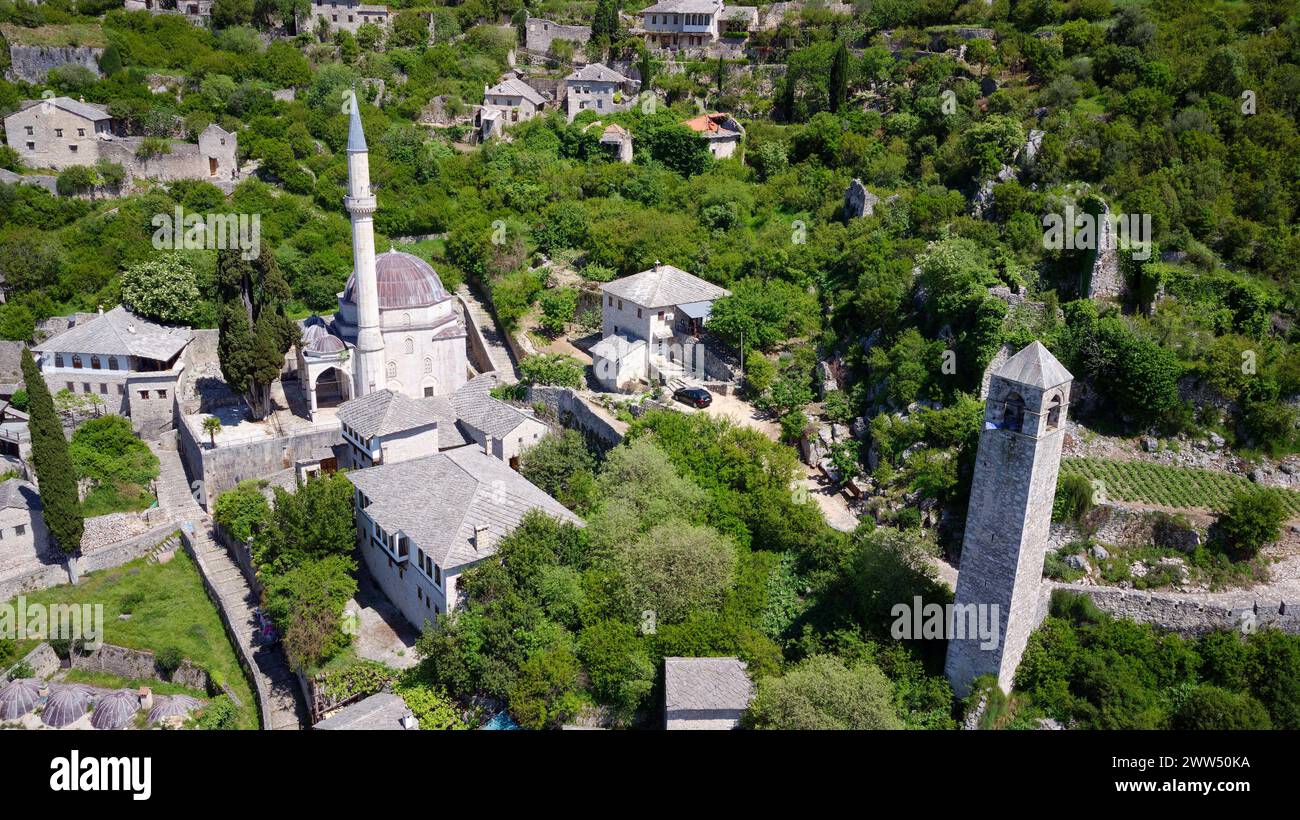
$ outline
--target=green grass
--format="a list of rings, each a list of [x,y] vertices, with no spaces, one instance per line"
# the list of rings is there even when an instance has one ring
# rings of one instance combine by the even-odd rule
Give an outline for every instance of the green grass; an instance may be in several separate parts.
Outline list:
[[[1104,481],[1104,494],[1107,499],[1128,502],[1148,503],[1173,508],[1219,510],[1225,508],[1236,493],[1258,486],[1243,476],[1192,468],[1186,468],[1139,461],[1122,461],[1088,458],[1068,458],[1061,461],[1061,476],[1076,474],[1090,480]],[[1290,516],[1300,518],[1300,493],[1279,488],[1275,491]]]
[[[86,574],[76,586],[66,585],[26,594],[27,603],[54,604],[102,604],[104,613],[104,641],[111,644],[155,652],[174,647],[193,663],[206,669],[215,681],[226,685],[241,702],[239,709],[239,728],[256,729],[258,724],[256,697],[238,662],[238,657],[225,632],[217,610],[208,598],[195,565],[186,553],[179,550],[167,564],[150,564],[140,559],[116,568]],[[146,683],[161,692],[167,686],[154,681]],[[125,612],[131,613],[128,621],[117,618]]]
[[[121,482],[115,485],[103,484],[95,486],[86,496],[82,504],[83,514],[87,517],[93,517],[120,512],[134,512],[148,509],[156,503],[156,499],[146,489],[131,483]]]

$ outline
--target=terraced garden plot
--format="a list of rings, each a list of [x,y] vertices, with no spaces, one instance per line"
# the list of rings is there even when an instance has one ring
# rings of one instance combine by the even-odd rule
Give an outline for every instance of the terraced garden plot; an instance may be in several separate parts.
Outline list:
[[[1152,504],[1178,508],[1220,509],[1227,505],[1236,493],[1256,486],[1245,477],[1226,473],[1138,461],[1124,461],[1088,458],[1068,458],[1061,461],[1061,475],[1080,475],[1089,480],[1103,481],[1105,497],[1111,500]],[[1276,492],[1290,516],[1300,518],[1300,492],[1277,488]]]

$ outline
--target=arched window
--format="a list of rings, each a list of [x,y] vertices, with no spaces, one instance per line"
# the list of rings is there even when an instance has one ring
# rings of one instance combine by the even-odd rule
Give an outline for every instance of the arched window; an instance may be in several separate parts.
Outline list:
[[[1057,395],[1050,400],[1048,405],[1046,429],[1049,431],[1057,429],[1060,424],[1062,405],[1062,401],[1061,396]]]
[[[1016,393],[1011,393],[1004,402],[1001,427],[1006,430],[1018,432],[1022,430],[1025,410],[1025,404],[1022,397]]]
[[[386,369],[388,378],[395,378],[397,374],[397,368],[395,362],[387,362],[387,367]]]
[[[118,359],[114,356],[110,356],[108,359],[108,368],[111,370],[118,370]]]
[[[92,354],[90,359],[91,363],[90,365],[92,369],[96,370],[101,369],[101,361],[99,356],[95,354]]]
[[[403,323],[405,327],[409,327],[411,324],[411,316],[409,312],[405,312],[407,313],[403,313]]]
[[[55,366],[61,368],[65,366],[64,357],[62,353],[56,353],[54,358],[55,362]]]
[[[424,374],[431,374],[433,369],[433,364],[431,358],[425,356],[424,363]]]
[[[409,355],[414,353],[414,344],[413,339],[409,337],[405,339],[404,344],[405,353]]]
[[[72,356],[72,364],[73,368],[77,369],[81,369],[83,366],[81,355],[75,352]]]

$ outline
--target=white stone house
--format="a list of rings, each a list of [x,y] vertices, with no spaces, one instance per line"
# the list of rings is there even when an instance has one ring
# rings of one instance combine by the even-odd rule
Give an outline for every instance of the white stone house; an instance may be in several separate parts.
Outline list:
[[[633,137],[628,130],[616,124],[610,124],[603,129],[599,140],[602,147],[609,151],[622,163],[629,164],[633,161],[634,153]]]
[[[548,99],[521,79],[510,77],[491,87],[485,87],[483,103],[476,116],[476,124],[482,141],[499,135],[504,126],[530,120],[544,110]]]
[[[500,539],[517,527],[526,513],[535,509],[561,520],[581,525],[583,521],[505,464],[473,447],[462,447],[433,455],[344,473],[356,489],[355,498],[358,539],[362,556],[379,586],[409,622],[419,629],[438,615],[455,609],[461,599],[457,585],[462,572],[494,556]]]
[[[690,376],[702,378],[704,350],[699,338],[711,313],[713,302],[731,294],[727,290],[670,265],[656,263],[652,269],[608,283],[602,287],[602,340],[591,349],[595,378],[607,390],[621,390],[633,381],[657,381]]]
[[[736,657],[702,658],[665,657],[665,728],[669,730],[729,730],[738,728],[740,719],[753,697],[754,687],[747,674],[745,664]]]
[[[210,20],[212,7],[216,0],[124,0],[124,8],[128,11],[146,10],[155,15],[162,14],[175,14],[183,16],[192,23],[196,25],[205,25]]]
[[[34,554],[44,554],[48,543],[48,534],[43,519],[41,499],[35,486],[24,480],[13,478],[0,483],[0,569],[12,559],[25,559]]]
[[[364,24],[371,23],[385,30],[389,25],[392,15],[387,6],[361,3],[356,0],[311,0],[308,17],[299,24],[299,30],[314,30],[319,20],[325,21],[331,34],[339,30],[345,30],[353,34]]]
[[[721,37],[731,37],[744,38],[757,28],[759,23],[759,14],[757,6],[724,6],[719,23],[719,29]]]
[[[465,446],[469,440],[458,428],[448,399],[444,397],[414,399],[390,390],[383,390],[342,404],[337,413],[344,443],[341,461],[345,468],[360,469],[423,457],[451,448]]]
[[[565,94],[567,118],[571,122],[581,111],[592,110],[603,113],[627,110],[635,101],[637,82],[599,63],[592,63],[565,77]]]
[[[743,126],[729,114],[715,112],[702,114],[682,123],[706,141],[710,153],[716,160],[735,156],[739,151],[745,134]]]
[[[653,48],[671,51],[708,46],[720,37],[720,23],[723,13],[723,0],[662,0],[638,12],[647,45]]]
[[[166,326],[138,317],[119,305],[106,313],[77,319],[71,327],[34,347],[42,374],[53,393],[65,389],[80,395],[92,394],[102,402],[108,412],[129,416],[137,433],[149,433],[169,429],[173,424],[176,387],[188,363],[186,353],[194,335],[189,328]]]

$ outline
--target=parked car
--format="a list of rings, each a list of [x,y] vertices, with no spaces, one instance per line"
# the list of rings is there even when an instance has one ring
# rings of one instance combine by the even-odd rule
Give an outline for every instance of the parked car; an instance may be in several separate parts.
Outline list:
[[[701,408],[708,407],[712,402],[712,396],[706,389],[697,387],[683,387],[674,391],[673,395],[674,399],[697,408]]]

